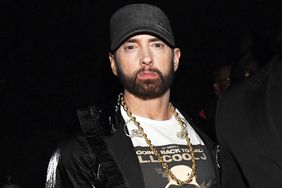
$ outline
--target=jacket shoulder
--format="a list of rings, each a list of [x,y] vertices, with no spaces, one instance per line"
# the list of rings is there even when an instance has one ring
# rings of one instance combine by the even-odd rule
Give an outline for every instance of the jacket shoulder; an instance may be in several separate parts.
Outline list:
[[[85,137],[82,133],[79,133],[75,135],[68,138],[68,139],[61,141],[61,142],[59,146],[59,150],[61,155],[61,159],[62,157],[66,163],[71,163],[76,161],[74,160],[79,160],[86,157],[88,158],[90,157],[85,154],[89,154],[90,150],[89,146]]]
[[[58,147],[54,152],[52,156],[49,161],[47,172],[46,183],[46,188],[76,187],[91,187],[95,182],[96,178],[93,172],[95,161],[95,156],[90,150],[85,137],[81,134],[78,134],[65,139],[61,141]]]

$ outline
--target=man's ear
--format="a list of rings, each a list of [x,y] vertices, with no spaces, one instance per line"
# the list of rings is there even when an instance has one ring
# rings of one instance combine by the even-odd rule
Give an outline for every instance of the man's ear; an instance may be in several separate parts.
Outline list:
[[[111,53],[109,53],[109,58],[111,66],[111,67],[113,74],[117,76],[117,71],[116,62],[113,54]]]
[[[173,54],[174,52],[174,59],[173,60],[174,64],[173,62],[174,67],[174,71],[176,71],[178,69],[180,57],[181,56],[181,52],[179,48],[174,48]]]

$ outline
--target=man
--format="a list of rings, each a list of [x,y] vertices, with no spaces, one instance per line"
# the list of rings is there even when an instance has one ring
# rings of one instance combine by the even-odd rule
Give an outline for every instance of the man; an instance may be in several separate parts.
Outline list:
[[[231,83],[231,81],[230,77],[231,73],[232,65],[228,64],[224,64],[216,69],[213,74],[213,78],[214,78],[212,86],[213,90],[213,93],[218,97],[226,90],[230,87]]]
[[[216,131],[220,148],[219,160],[221,164],[222,175],[221,178],[221,187],[232,188],[275,188],[282,187],[282,108],[282,68],[281,55],[277,55],[269,63],[245,80],[235,85],[223,94],[219,100],[216,118]]]
[[[174,37],[167,17],[161,9],[148,4],[134,4],[123,7],[113,14],[110,22],[111,38],[111,50],[109,57],[113,73],[118,76],[125,89],[119,96],[116,103],[101,108],[94,105],[78,111],[78,116],[82,130],[82,134],[60,145],[60,146],[51,159],[48,170],[46,187],[115,187],[144,188],[174,187],[178,186],[185,187],[217,187],[217,168],[215,156],[215,145],[203,134],[197,131],[190,120],[181,113],[170,101],[170,87],[179,63],[180,51],[175,45]]]
[[[210,88],[212,92],[210,96],[209,100],[203,107],[200,111],[197,117],[193,117],[195,121],[195,119],[199,122],[198,127],[202,130],[211,138],[216,142],[217,142],[216,134],[215,129],[215,116],[217,104],[218,99],[221,94],[230,87],[231,83],[230,75],[232,67],[232,65],[230,64],[224,64],[215,68],[213,72],[212,73],[212,79],[211,86]]]
[[[209,102],[199,113],[199,114],[201,118],[209,120],[214,121],[215,117],[216,106],[218,98],[223,92],[229,88],[231,84],[231,80],[230,78],[232,66],[231,64],[225,64],[217,67],[215,69],[212,73],[212,78],[211,89],[212,93],[211,98]]]
[[[266,45],[265,39],[263,40],[262,38],[255,34],[251,34],[244,37],[241,43],[241,53],[240,51],[241,56],[237,62],[235,62],[232,68],[231,73],[232,85],[236,84],[246,79],[250,76],[256,72],[268,61],[268,57],[272,57],[268,45]]]

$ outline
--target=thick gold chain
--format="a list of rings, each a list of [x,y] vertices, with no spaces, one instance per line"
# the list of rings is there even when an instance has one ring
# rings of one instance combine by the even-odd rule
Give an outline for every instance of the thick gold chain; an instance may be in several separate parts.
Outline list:
[[[147,135],[144,131],[144,130],[140,125],[140,124],[132,114],[124,101],[123,96],[121,96],[120,101],[121,104],[126,113],[137,127],[140,132],[141,132],[143,137],[156,157],[157,157],[161,164],[167,176],[171,178],[173,180],[179,185],[186,185],[190,183],[193,179],[196,173],[196,162],[193,147],[188,136],[187,130],[185,133],[184,137],[187,143],[188,149],[189,149],[189,153],[191,156],[192,167],[190,168],[192,169],[191,173],[186,180],[183,181],[177,178],[171,171],[168,166],[168,164],[163,161],[163,158],[160,153],[157,149],[151,142],[151,141],[147,136]],[[185,128],[185,124],[181,119],[176,111],[174,106],[170,103],[170,107],[177,121],[181,127],[181,130]]]

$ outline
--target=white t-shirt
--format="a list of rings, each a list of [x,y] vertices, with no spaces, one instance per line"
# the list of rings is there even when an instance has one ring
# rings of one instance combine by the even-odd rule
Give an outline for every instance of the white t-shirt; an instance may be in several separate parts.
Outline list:
[[[169,120],[162,121],[153,120],[132,114],[136,119],[144,130],[151,142],[162,155],[164,162],[166,162],[171,170],[179,180],[187,180],[187,173],[191,174],[191,155],[190,155],[186,140],[178,137],[177,134],[181,131],[181,127],[173,115]],[[132,136],[132,130],[137,130],[137,126],[132,122],[122,107],[121,108],[121,113],[125,121],[125,125],[131,138],[138,159],[141,167],[146,188],[169,188],[178,187],[175,181],[169,179],[165,176],[164,171],[158,159],[151,150],[143,137],[136,136]],[[190,141],[193,146],[196,160],[196,175],[190,185],[182,186],[186,188],[195,187],[211,187],[211,186],[215,180],[215,175],[210,157],[203,142],[199,136],[177,109],[177,111],[181,119],[185,122],[186,128]]]

